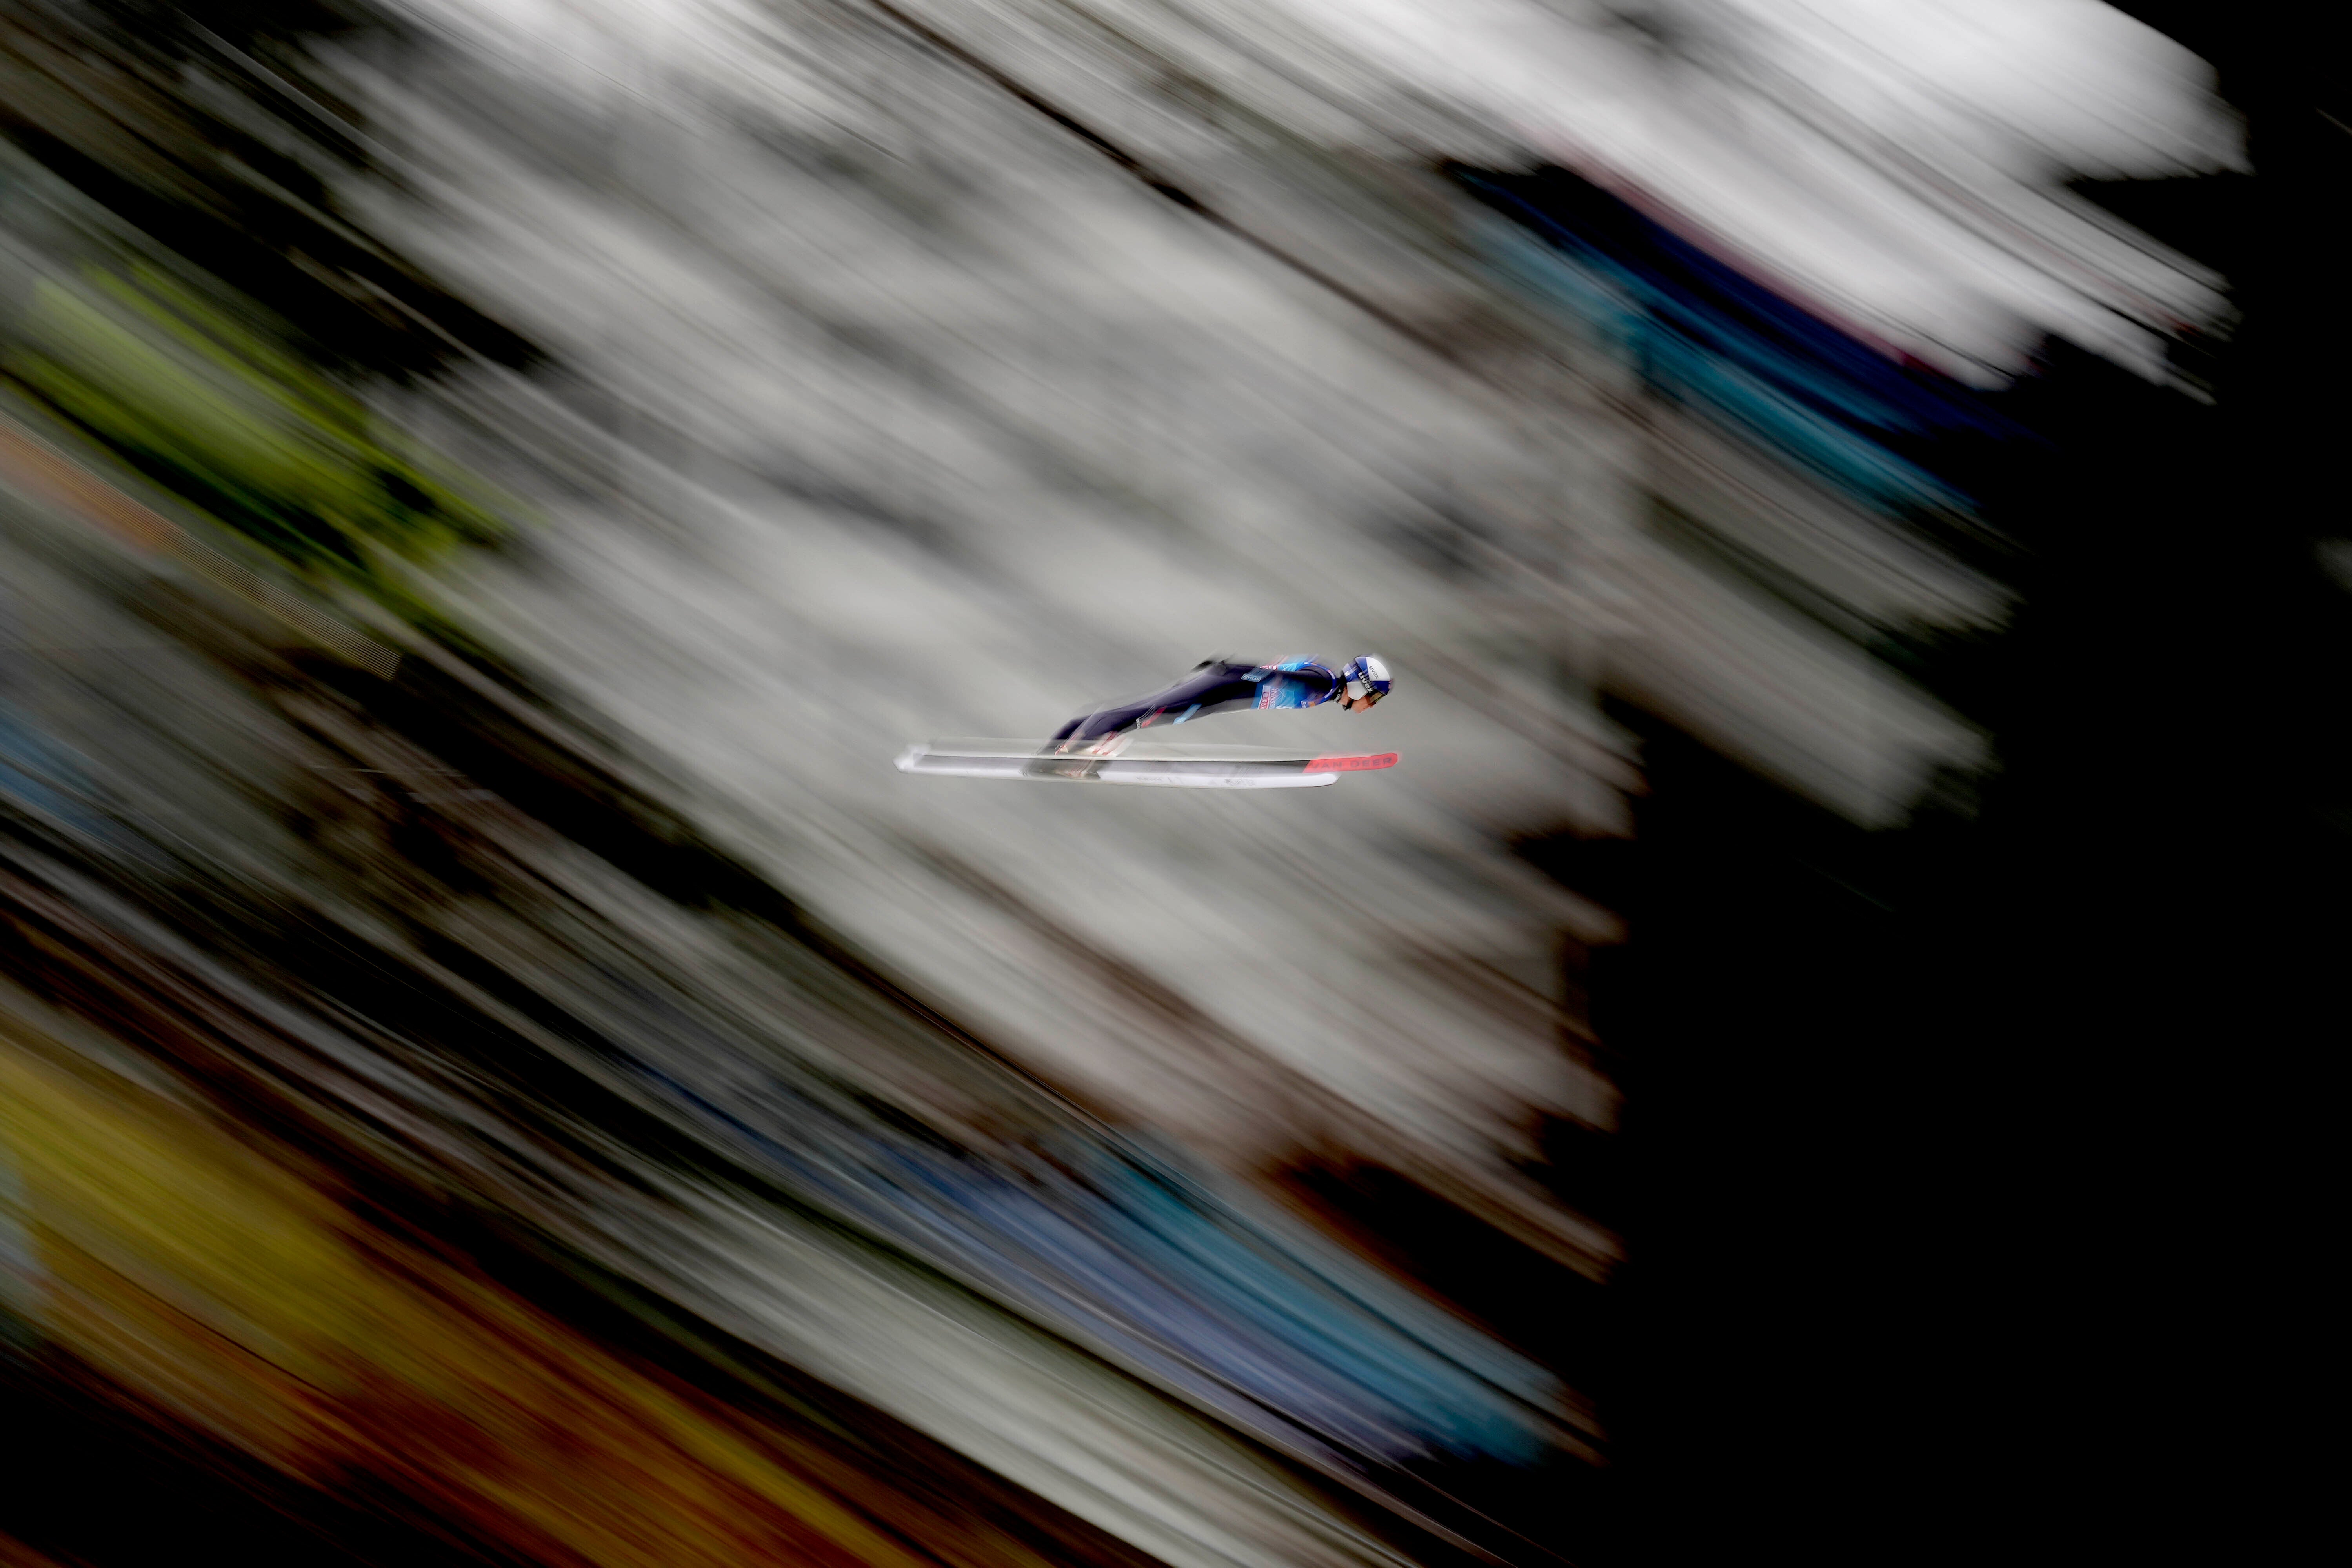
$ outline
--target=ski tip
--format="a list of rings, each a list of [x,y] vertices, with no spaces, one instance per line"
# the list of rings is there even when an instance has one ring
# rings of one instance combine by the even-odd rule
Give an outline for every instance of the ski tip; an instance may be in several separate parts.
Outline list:
[[[1394,752],[1374,754],[1334,755],[1315,758],[1307,763],[1304,772],[1315,773],[1380,770],[1395,766],[1399,761],[1399,754]]]

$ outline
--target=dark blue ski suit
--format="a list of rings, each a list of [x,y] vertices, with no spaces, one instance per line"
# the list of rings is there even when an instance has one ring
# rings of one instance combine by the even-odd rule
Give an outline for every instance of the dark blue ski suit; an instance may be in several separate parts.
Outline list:
[[[1054,734],[1054,742],[1089,742],[1129,730],[1181,723],[1214,713],[1248,710],[1300,709],[1319,705],[1342,694],[1342,678],[1319,662],[1302,658],[1264,665],[1217,659],[1205,661],[1181,680],[1155,695],[1108,706],[1073,719]]]

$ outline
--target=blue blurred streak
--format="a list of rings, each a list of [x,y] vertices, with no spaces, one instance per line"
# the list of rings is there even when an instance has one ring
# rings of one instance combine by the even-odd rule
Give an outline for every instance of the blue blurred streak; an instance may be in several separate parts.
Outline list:
[[[1896,515],[1941,512],[1969,506],[1976,500],[1937,458],[1937,444],[1961,439],[2008,440],[2026,433],[1961,385],[1895,359],[1809,311],[1579,177],[1556,169],[1535,176],[1502,176],[1456,169],[1454,178],[1513,225],[1482,225],[1478,237],[1495,270],[1524,291],[1566,313],[1636,363],[1649,390],[1696,407],[1741,436],[1806,467],[1875,510]]]

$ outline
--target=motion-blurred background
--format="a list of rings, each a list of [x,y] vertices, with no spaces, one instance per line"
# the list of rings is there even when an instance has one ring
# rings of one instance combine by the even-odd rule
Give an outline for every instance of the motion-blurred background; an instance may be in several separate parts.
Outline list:
[[[2338,495],[2347,105],[2332,34],[2090,0],[0,0],[0,1299],[7,1402],[0,1561],[1218,1567],[2115,1558],[2221,1523],[2244,1561],[2266,1510],[2198,1511],[2232,1479],[2291,1477],[2263,1398],[2309,1398],[2293,1331],[2313,1300],[2326,997],[2352,811],[2343,708],[2352,546]],[[1378,711],[1220,719],[1223,739],[1399,750],[1402,767],[1299,793],[1073,789],[899,776],[892,755],[927,735],[1032,735],[1207,658],[1367,653],[1398,676]]]

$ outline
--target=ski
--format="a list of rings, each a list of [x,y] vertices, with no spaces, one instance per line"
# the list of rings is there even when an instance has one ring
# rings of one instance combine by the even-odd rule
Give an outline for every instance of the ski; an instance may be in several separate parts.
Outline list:
[[[1048,754],[1043,742],[936,741],[912,744],[896,761],[899,772],[922,775],[1119,784],[1138,786],[1228,789],[1317,787],[1335,784],[1342,773],[1386,769],[1397,765],[1398,753],[1304,754],[1266,748],[1177,748],[1164,743],[1132,746],[1114,755]]]

